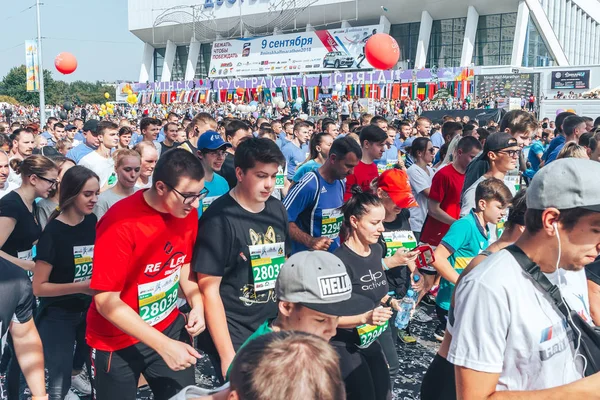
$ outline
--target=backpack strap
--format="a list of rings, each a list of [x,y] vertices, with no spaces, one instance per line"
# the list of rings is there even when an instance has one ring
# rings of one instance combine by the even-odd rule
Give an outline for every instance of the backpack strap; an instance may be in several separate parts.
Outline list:
[[[563,301],[559,287],[551,283],[541,270],[539,266],[528,257],[520,248],[513,244],[507,247],[506,249],[515,259],[519,264],[523,270],[530,278],[536,282],[541,289],[548,293],[556,306],[568,320],[570,313],[568,309]]]

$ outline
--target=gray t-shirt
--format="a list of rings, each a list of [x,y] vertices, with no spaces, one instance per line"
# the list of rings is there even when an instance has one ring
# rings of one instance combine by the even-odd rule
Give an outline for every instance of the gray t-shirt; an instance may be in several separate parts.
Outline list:
[[[37,204],[38,214],[38,218],[41,228],[44,229],[47,224],[49,216],[52,214],[58,205],[59,204],[50,199],[41,199]]]
[[[123,196],[119,194],[113,193],[115,192],[111,189],[99,194],[98,201],[95,206],[93,212],[97,215],[98,220],[107,212],[109,208],[117,202],[123,199],[128,196]]]

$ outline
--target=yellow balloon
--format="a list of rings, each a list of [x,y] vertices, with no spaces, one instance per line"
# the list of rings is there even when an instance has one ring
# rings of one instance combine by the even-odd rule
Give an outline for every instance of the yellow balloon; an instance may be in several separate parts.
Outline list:
[[[129,95],[132,95],[133,93],[134,92],[130,89],[128,89],[126,93]]]
[[[110,94],[107,92],[106,91],[104,95],[106,99],[109,99],[110,98]]]
[[[106,110],[106,108],[107,108],[105,104],[102,104],[101,107],[102,110]]]
[[[111,114],[113,114],[114,113],[114,109],[108,109],[108,113]]]

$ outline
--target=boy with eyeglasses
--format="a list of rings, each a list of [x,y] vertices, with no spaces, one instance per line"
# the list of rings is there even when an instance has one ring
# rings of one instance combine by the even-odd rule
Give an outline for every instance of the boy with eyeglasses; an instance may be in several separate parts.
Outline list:
[[[203,199],[198,210],[199,218],[210,205],[215,200],[229,191],[229,186],[226,180],[216,172],[220,171],[228,155],[227,149],[233,146],[229,143],[224,141],[217,131],[209,130],[202,134],[197,142],[198,150],[197,155],[202,163],[205,173],[205,187],[208,191],[208,196]]]
[[[196,156],[182,149],[174,149],[165,153],[159,160],[154,171],[152,188],[140,190],[111,207],[98,224],[94,253],[94,266],[90,287],[97,292],[88,313],[86,339],[91,349],[94,386],[94,398],[98,400],[135,400],[139,377],[143,374],[157,400],[170,398],[187,386],[194,384],[194,367],[200,355],[191,345],[191,338],[204,330],[204,309],[195,274],[190,271],[192,252],[197,233],[197,207],[205,195],[203,166]],[[177,308],[178,294],[180,287],[191,309],[187,321]]]
[[[480,182],[493,177],[504,181],[508,172],[514,170],[518,164],[520,153],[520,148],[516,139],[507,132],[498,132],[489,136],[485,144],[481,159],[487,160],[489,167],[488,171],[463,192],[461,199],[461,209],[460,216],[463,217],[469,214],[471,210],[476,207],[475,194],[476,189]],[[490,230],[490,244],[496,241],[500,235],[505,221],[505,217],[494,227],[493,225],[489,226]],[[513,196],[516,194],[515,185],[509,182],[505,182],[511,191]]]

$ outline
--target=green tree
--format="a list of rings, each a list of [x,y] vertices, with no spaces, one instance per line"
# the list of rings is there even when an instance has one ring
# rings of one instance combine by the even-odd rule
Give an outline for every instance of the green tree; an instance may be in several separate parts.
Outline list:
[[[62,105],[66,101],[82,104],[99,104],[106,101],[103,93],[109,92],[114,100],[114,88],[98,81],[94,83],[81,81],[77,81],[70,83],[53,79],[52,74],[49,70],[44,70],[44,78],[45,96],[46,104],[53,105],[57,104]],[[37,92],[26,92],[26,69],[23,64],[22,66],[12,68],[4,78],[0,82],[0,95],[11,96],[20,103],[31,105],[39,106],[39,96]]]

